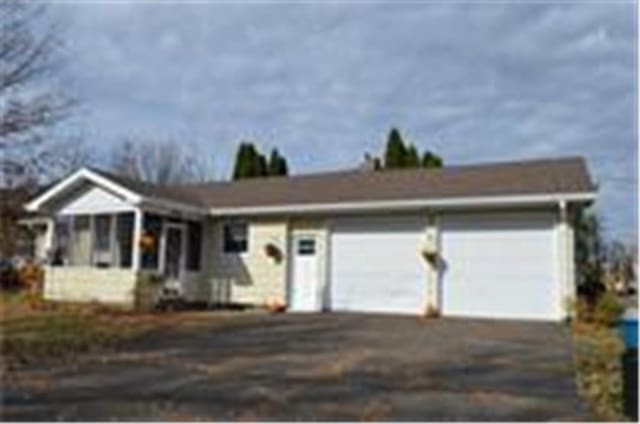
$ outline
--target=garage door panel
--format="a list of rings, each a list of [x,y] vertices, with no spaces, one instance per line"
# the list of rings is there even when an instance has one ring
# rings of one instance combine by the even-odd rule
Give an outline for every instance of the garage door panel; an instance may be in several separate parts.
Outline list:
[[[353,219],[337,221],[332,227],[331,261],[331,305],[333,310],[417,314],[422,311],[425,293],[425,267],[418,253],[419,241],[425,226],[424,219],[417,217],[402,217],[384,218]]]
[[[542,319],[556,319],[558,315],[557,306],[557,281],[554,268],[553,215],[544,213],[536,214],[505,214],[468,215],[445,217],[442,224],[441,242],[445,268],[441,277],[442,285],[443,310],[445,314],[454,315],[503,318]]]

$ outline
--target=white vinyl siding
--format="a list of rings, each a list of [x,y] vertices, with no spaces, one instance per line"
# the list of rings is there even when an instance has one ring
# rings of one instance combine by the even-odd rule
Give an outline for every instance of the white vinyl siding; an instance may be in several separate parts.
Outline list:
[[[130,212],[134,211],[134,207],[118,196],[100,187],[92,186],[76,195],[65,204],[58,213],[60,215],[73,215],[109,213],[107,214],[122,212]]]

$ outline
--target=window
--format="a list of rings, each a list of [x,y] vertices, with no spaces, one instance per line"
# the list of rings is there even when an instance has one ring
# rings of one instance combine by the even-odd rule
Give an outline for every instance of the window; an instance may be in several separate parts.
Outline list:
[[[223,249],[225,253],[243,253],[248,251],[248,227],[246,223],[230,223],[223,226]]]
[[[86,215],[77,215],[73,217],[72,232],[70,238],[71,242],[68,250],[69,256],[69,264],[76,266],[87,266],[91,264],[91,231],[90,216]]]
[[[297,254],[300,256],[315,255],[315,239],[311,238],[304,238],[298,240],[297,247]]]
[[[117,240],[119,259],[119,266],[122,268],[130,268],[132,264],[133,231],[134,217],[134,213],[117,214]]]
[[[72,222],[71,217],[66,216],[56,217],[54,225],[54,245],[51,254],[51,264],[54,266],[63,266],[68,264],[69,258],[69,249],[71,233],[71,228]]]
[[[200,271],[202,236],[202,224],[198,222],[189,222],[187,225],[187,248],[186,269],[192,271]]]
[[[96,215],[94,223],[94,241],[93,258],[94,264],[98,267],[107,267],[111,266],[113,261],[111,243],[112,219],[112,215]]]

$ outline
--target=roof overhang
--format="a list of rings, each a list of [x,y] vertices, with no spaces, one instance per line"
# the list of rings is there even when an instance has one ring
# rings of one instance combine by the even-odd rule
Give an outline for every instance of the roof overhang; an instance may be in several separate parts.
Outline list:
[[[214,216],[228,216],[241,215],[245,216],[258,215],[270,215],[280,213],[290,214],[295,213],[309,214],[314,213],[383,211],[394,211],[428,209],[459,208],[488,207],[502,207],[549,205],[556,205],[562,202],[569,203],[592,203],[596,197],[596,192],[581,192],[579,193],[537,194],[525,195],[467,197],[428,199],[419,199],[351,202],[295,204],[267,206],[210,208],[210,213]]]
[[[142,196],[86,168],[81,168],[60,181],[38,196],[25,205],[26,210],[32,212],[39,212],[45,204],[66,192],[86,181],[91,182],[108,190],[116,194],[132,204],[138,203],[142,200]]]

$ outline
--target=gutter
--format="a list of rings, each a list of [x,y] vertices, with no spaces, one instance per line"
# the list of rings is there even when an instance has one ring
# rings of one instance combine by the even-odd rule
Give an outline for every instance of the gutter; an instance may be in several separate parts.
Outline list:
[[[410,210],[425,208],[465,208],[477,206],[503,206],[556,204],[560,202],[591,203],[596,199],[596,192],[581,192],[579,193],[566,193],[534,195],[502,196],[465,197],[442,199],[421,199],[353,202],[318,203],[278,205],[272,206],[209,208],[209,214],[215,216],[252,215],[259,215],[283,213],[347,212],[370,211],[387,211]]]

